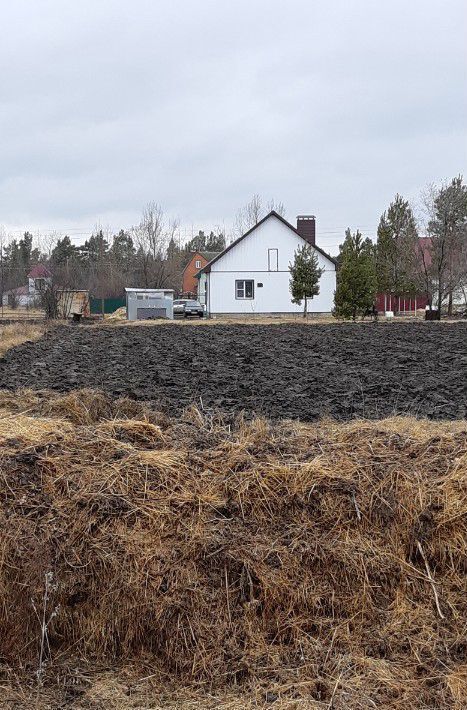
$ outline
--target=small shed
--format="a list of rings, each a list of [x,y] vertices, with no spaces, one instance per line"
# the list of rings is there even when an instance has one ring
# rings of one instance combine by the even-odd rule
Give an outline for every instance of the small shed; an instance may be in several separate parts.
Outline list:
[[[125,288],[126,298],[127,319],[131,321],[140,320],[151,320],[159,318],[173,319],[173,305],[174,291],[171,289],[151,289]]]
[[[90,316],[90,307],[89,290],[83,290],[59,289],[57,292],[57,299],[59,316],[64,319],[76,316],[81,316],[86,317]]]

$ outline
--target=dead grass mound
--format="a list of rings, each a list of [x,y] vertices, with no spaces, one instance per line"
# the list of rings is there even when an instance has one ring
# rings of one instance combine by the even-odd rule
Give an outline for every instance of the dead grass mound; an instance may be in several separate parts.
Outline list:
[[[106,315],[105,322],[113,322],[126,321],[127,317],[126,306],[117,309],[111,314]]]
[[[11,668],[41,669],[44,678],[81,663],[104,667],[132,664],[159,689],[178,684],[217,693],[247,690],[270,702],[307,701],[307,707],[346,708],[462,708],[467,703],[467,555],[467,422],[439,423],[397,418],[376,422],[302,424],[225,418],[191,408],[179,421],[171,420],[129,400],[112,400],[99,393],[80,391],[63,396],[27,391],[18,394],[0,392],[0,593],[0,655]],[[49,621],[46,634],[41,634],[43,615]]]

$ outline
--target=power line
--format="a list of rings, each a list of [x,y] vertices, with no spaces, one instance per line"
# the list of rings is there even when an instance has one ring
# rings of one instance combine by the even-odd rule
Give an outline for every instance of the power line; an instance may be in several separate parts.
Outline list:
[[[71,238],[77,238],[80,236],[90,236],[96,232],[95,228],[65,228],[54,229],[34,230],[34,234],[27,229],[8,230],[6,235],[18,234],[22,236],[28,232],[37,237],[56,236],[65,235]],[[323,229],[316,229],[319,235],[344,235],[347,228],[369,231],[373,231],[377,229],[377,225],[367,226],[363,225],[347,226],[341,228]],[[109,235],[117,234],[122,229],[125,231],[130,231],[130,228],[120,228],[117,230],[109,229]],[[186,238],[188,231],[192,237],[194,234],[194,226],[183,229]]]

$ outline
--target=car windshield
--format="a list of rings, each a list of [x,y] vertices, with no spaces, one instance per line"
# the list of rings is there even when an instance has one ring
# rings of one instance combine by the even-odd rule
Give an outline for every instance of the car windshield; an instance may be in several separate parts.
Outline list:
[[[184,300],[174,300],[174,305],[183,305],[188,302]]]
[[[187,301],[185,305],[191,307],[200,307],[200,303],[196,301]]]

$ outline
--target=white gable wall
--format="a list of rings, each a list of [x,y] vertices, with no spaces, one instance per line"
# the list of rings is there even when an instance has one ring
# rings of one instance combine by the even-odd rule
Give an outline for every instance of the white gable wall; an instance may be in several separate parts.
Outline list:
[[[295,250],[305,242],[299,236],[276,217],[272,216],[212,265],[208,278],[208,309],[211,314],[234,313],[252,314],[257,313],[294,313],[303,311],[303,305],[292,304],[289,286],[290,278],[289,263],[293,262]],[[320,281],[320,294],[308,301],[308,311],[313,312],[331,312],[333,305],[334,293],[336,286],[335,264],[317,251],[319,266],[325,269]],[[254,281],[254,299],[236,299],[235,281],[244,279]],[[268,249],[277,249],[278,261],[278,271],[269,271]]]

